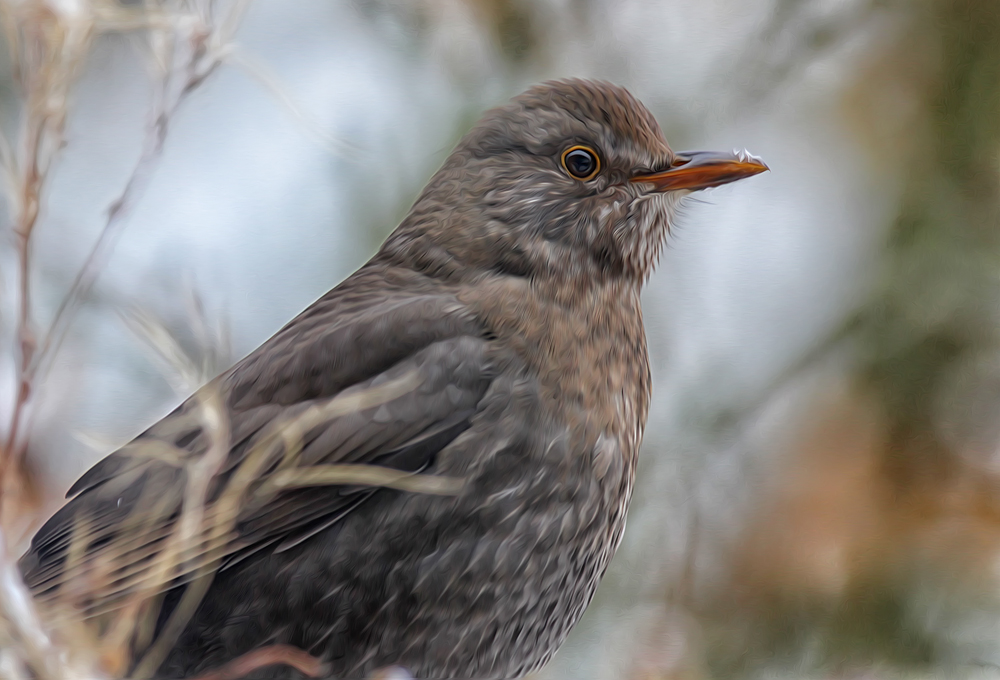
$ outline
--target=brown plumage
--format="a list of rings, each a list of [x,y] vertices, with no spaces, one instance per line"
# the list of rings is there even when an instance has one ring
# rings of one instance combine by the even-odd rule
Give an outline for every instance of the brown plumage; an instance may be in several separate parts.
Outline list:
[[[514,678],[539,667],[555,652],[588,604],[622,536],[650,394],[650,375],[638,293],[654,265],[679,196],[763,171],[764,166],[747,155],[673,154],[652,115],[623,88],[573,79],[539,85],[486,115],[462,140],[396,230],[368,263],[294,319],[271,339],[128,445],[99,462],[70,489],[71,500],[39,531],[21,565],[26,581],[39,598],[51,597],[74,578],[67,555],[73,532],[83,531],[86,555],[106,555],[139,570],[144,556],[163,549],[154,539],[177,523],[193,462],[208,456],[212,439],[197,413],[217,393],[226,419],[228,449],[210,474],[209,505],[239,487],[234,532],[218,540],[215,551],[189,561],[163,598],[155,633],[161,633],[199,569],[219,570],[155,674],[184,678],[273,642],[294,645],[322,658],[335,677],[362,677],[378,666],[399,664],[418,677]],[[280,486],[279,477],[334,463],[362,463],[465,482],[443,494],[364,486]],[[94,591],[89,613],[111,609],[129,592],[127,579]],[[274,440],[273,433],[303,413],[313,418],[293,445]]]

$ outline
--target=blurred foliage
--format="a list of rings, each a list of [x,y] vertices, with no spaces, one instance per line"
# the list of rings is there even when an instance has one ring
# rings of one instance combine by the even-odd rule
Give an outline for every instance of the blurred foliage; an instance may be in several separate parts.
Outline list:
[[[868,76],[882,69],[909,78],[919,106],[918,125],[905,127],[907,149],[893,160],[904,162],[902,199],[887,238],[879,279],[869,298],[837,334],[848,341],[856,361],[845,410],[821,402],[814,418],[829,420],[825,436],[800,438],[782,480],[774,481],[779,499],[765,498],[734,559],[732,584],[710,604],[691,602],[708,632],[708,657],[714,678],[758,676],[767,668],[787,666],[840,676],[854,669],[884,666],[950,673],[949,635],[931,629],[914,604],[928,584],[946,597],[994,600],[995,578],[984,565],[1000,547],[1000,480],[990,467],[998,442],[974,434],[1000,419],[1000,393],[981,389],[997,356],[1000,186],[1000,6],[993,0],[922,0],[909,3],[871,3],[853,18],[864,22],[888,6],[901,21],[894,45],[877,50],[874,59],[896,62],[869,66]],[[840,23],[806,30],[792,61],[808,58],[810,49],[826,49],[857,26]],[[779,33],[809,2],[784,0],[764,36]],[[863,418],[876,430],[861,442],[838,435],[861,428]],[[857,512],[862,512],[857,524],[834,527],[821,539],[825,526]],[[853,458],[861,462],[846,475],[831,474],[831,467]],[[982,422],[949,423],[960,410],[966,422],[974,405]],[[781,78],[802,64],[788,62],[771,73]],[[828,461],[805,470],[793,468],[811,457]],[[837,572],[831,586],[823,580],[827,567]],[[941,432],[963,430],[949,440]],[[841,484],[851,489],[843,493],[831,489]],[[958,403],[949,413],[945,402]]]
[[[944,374],[971,352],[995,348],[997,318],[989,312],[997,303],[998,225],[998,142],[1000,126],[1000,6],[985,0],[937,1],[919,9],[918,29],[925,34],[911,41],[938,46],[941,64],[925,100],[929,132],[916,163],[910,164],[903,204],[891,231],[881,286],[856,320],[870,350],[864,373],[881,393],[894,429],[892,450],[907,453],[894,458],[923,466],[927,461],[906,442],[918,438],[931,442],[936,438],[930,430],[932,404]]]

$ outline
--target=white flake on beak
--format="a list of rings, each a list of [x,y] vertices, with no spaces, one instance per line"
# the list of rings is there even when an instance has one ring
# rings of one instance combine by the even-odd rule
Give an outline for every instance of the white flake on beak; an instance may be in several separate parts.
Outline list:
[[[763,165],[762,159],[758,156],[751,154],[746,148],[740,149],[733,148],[733,153],[738,159],[739,161],[744,163],[751,162],[758,163]]]

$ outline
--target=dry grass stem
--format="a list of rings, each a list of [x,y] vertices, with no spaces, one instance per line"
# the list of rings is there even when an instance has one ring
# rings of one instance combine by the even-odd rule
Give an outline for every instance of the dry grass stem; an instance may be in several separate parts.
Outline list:
[[[93,287],[124,227],[128,215],[147,187],[160,158],[173,116],[191,93],[222,64],[239,21],[246,9],[249,0],[234,0],[220,15],[215,0],[165,1],[160,3],[148,2],[149,63],[154,89],[151,123],[144,138],[142,151],[122,191],[109,207],[105,224],[55,314],[36,361],[29,365],[30,378],[46,369],[63,340],[74,316]]]
[[[0,454],[0,533],[27,514],[23,457],[28,447],[35,385],[53,361],[75,315],[92,289],[126,223],[127,215],[146,188],[161,154],[173,115],[186,99],[222,63],[248,0],[151,0],[131,8],[113,0],[58,2],[54,0],[0,0],[0,16],[23,106],[15,145],[0,139],[0,156],[15,240],[18,284],[14,301],[15,370],[14,395]],[[147,45],[154,94],[150,122],[138,160],[117,199],[109,207],[104,227],[45,332],[38,334],[32,315],[31,244],[52,166],[63,146],[72,90],[98,34],[140,31]],[[148,592],[159,593],[158,578],[171,578],[176,569],[158,562],[145,582],[122,607],[119,619],[99,628],[106,634],[96,647],[92,634],[77,627],[79,604],[93,597],[93,586],[112,574],[116,564],[106,556],[89,561],[79,580],[67,584],[61,597],[42,608],[43,619],[29,617],[31,603],[12,557],[5,554],[0,562],[4,580],[0,593],[0,610],[6,639],[0,670],[6,677],[95,677],[88,660],[98,655],[118,672],[126,655],[105,649],[124,647],[142,614],[150,612]],[[182,561],[202,523],[207,485],[228,451],[228,425],[218,402],[201,409],[204,429],[220,442],[192,464],[177,531],[163,537],[164,553]],[[85,535],[68,536],[68,561],[86,561],[90,544]],[[54,637],[48,637],[40,621],[44,620]],[[65,649],[54,654],[55,640]]]
[[[125,449],[137,465],[164,464],[179,471],[173,488],[160,488],[148,504],[134,507],[127,516],[108,523],[102,516],[80,518],[72,530],[54,540],[67,548],[66,564],[42,574],[37,600],[47,613],[50,625],[66,626],[85,617],[93,628],[108,631],[102,638],[104,663],[119,672],[130,666],[129,655],[110,651],[128,649],[142,654],[131,675],[136,678],[149,677],[162,662],[192,616],[224,560],[245,550],[237,530],[238,522],[265,505],[279,493],[306,486],[339,485],[382,487],[411,492],[445,495],[460,493],[462,480],[364,465],[309,465],[298,457],[308,432],[332,420],[377,407],[417,388],[422,380],[414,371],[377,386],[338,396],[287,419],[271,423],[241,460],[229,460],[230,437],[223,399],[212,383],[202,390],[190,417],[206,438],[207,448],[195,455],[165,443],[137,441]],[[197,381],[197,362],[186,355],[169,332],[149,316],[139,315],[141,331],[160,357]],[[153,624],[158,614],[158,598],[168,589],[185,584],[186,588],[177,606],[154,637]]]
[[[63,137],[68,110],[69,91],[89,49],[94,27],[88,13],[73,5],[26,0],[4,0],[0,5],[0,12],[15,77],[24,105],[17,147],[4,142],[4,171],[17,257],[17,294],[14,313],[16,354],[13,405],[0,460],[0,528],[5,513],[10,513],[22,498],[25,477],[22,462],[29,402],[32,392],[32,382],[29,367],[36,355],[37,341],[31,315],[30,260],[31,240],[38,219],[43,192],[53,161],[64,143]]]
[[[434,495],[454,495],[462,491],[464,479],[432,475],[421,475],[373,465],[360,465],[339,464],[333,465],[312,466],[307,468],[283,470],[269,479],[275,490],[281,490],[311,486],[350,485],[373,486]]]
[[[15,238],[18,284],[14,301],[15,379],[12,406],[0,445],[0,542],[9,535],[11,519],[28,516],[22,471],[38,383],[51,366],[74,321],[106,265],[132,211],[151,181],[177,110],[222,63],[234,63],[257,79],[333,152],[344,148],[309,121],[267,69],[234,51],[232,40],[249,0],[150,0],[128,7],[115,0],[0,0],[0,14],[23,103],[15,144],[0,135],[0,157]],[[300,457],[310,431],[332,421],[394,400],[419,386],[420,376],[410,373],[376,386],[331,398],[266,428],[240,458],[232,459],[230,425],[224,397],[212,382],[199,392],[193,407],[175,425],[199,431],[198,445],[190,450],[143,437],[122,449],[135,476],[149,472],[157,491],[119,513],[114,505],[93,514],[81,513],[67,531],[49,538],[65,559],[34,576],[32,599],[13,558],[0,543],[0,678],[50,680],[123,676],[131,667],[134,678],[149,677],[164,660],[226,560],[243,556],[238,523],[278,496],[306,486],[341,485],[389,488],[407,492],[449,495],[460,493],[463,480],[362,465],[312,465]],[[134,32],[145,46],[153,94],[149,122],[136,163],[116,199],[110,203],[101,231],[45,330],[39,333],[32,315],[31,256],[33,237],[51,170],[63,146],[72,89],[98,35]],[[190,329],[203,352],[194,358],[163,325],[139,309],[123,314],[128,325],[140,335],[177,390],[186,395],[210,380],[224,361],[225,332],[208,324],[200,297],[190,296]],[[267,665],[286,664],[311,677],[323,671],[319,661],[300,650],[277,644],[245,656],[200,680],[235,678]],[[182,585],[186,588],[164,624],[157,624],[165,592]]]
[[[357,146],[330,134],[321,123],[308,114],[293,98],[276,75],[265,64],[234,47],[225,54],[225,62],[242,70],[272,94],[278,102],[286,108],[296,122],[329,153],[341,157],[355,155],[360,151]]]
[[[0,531],[0,645],[4,657],[0,666],[0,676],[9,678],[34,677],[40,680],[98,680],[100,676],[91,666],[77,657],[72,664],[54,643],[34,606],[30,593],[23,583],[15,561],[8,553],[3,531]]]
[[[256,670],[273,665],[286,665],[295,669],[306,677],[320,677],[324,672],[324,666],[320,660],[297,648],[286,645],[275,644],[253,651],[240,657],[220,668],[198,676],[193,680],[237,680]]]

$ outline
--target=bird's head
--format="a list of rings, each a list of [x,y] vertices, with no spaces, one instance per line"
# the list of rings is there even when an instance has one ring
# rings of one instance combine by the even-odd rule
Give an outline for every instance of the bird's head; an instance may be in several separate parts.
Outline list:
[[[419,198],[406,219],[384,248],[398,254],[405,249],[420,260],[420,267],[442,271],[491,271],[538,278],[621,277],[640,283],[652,272],[679,199],[695,190],[721,185],[765,171],[768,167],[747,153],[672,152],[650,110],[623,88],[608,83],[574,79],[544,83],[487,112],[459,144]]]

